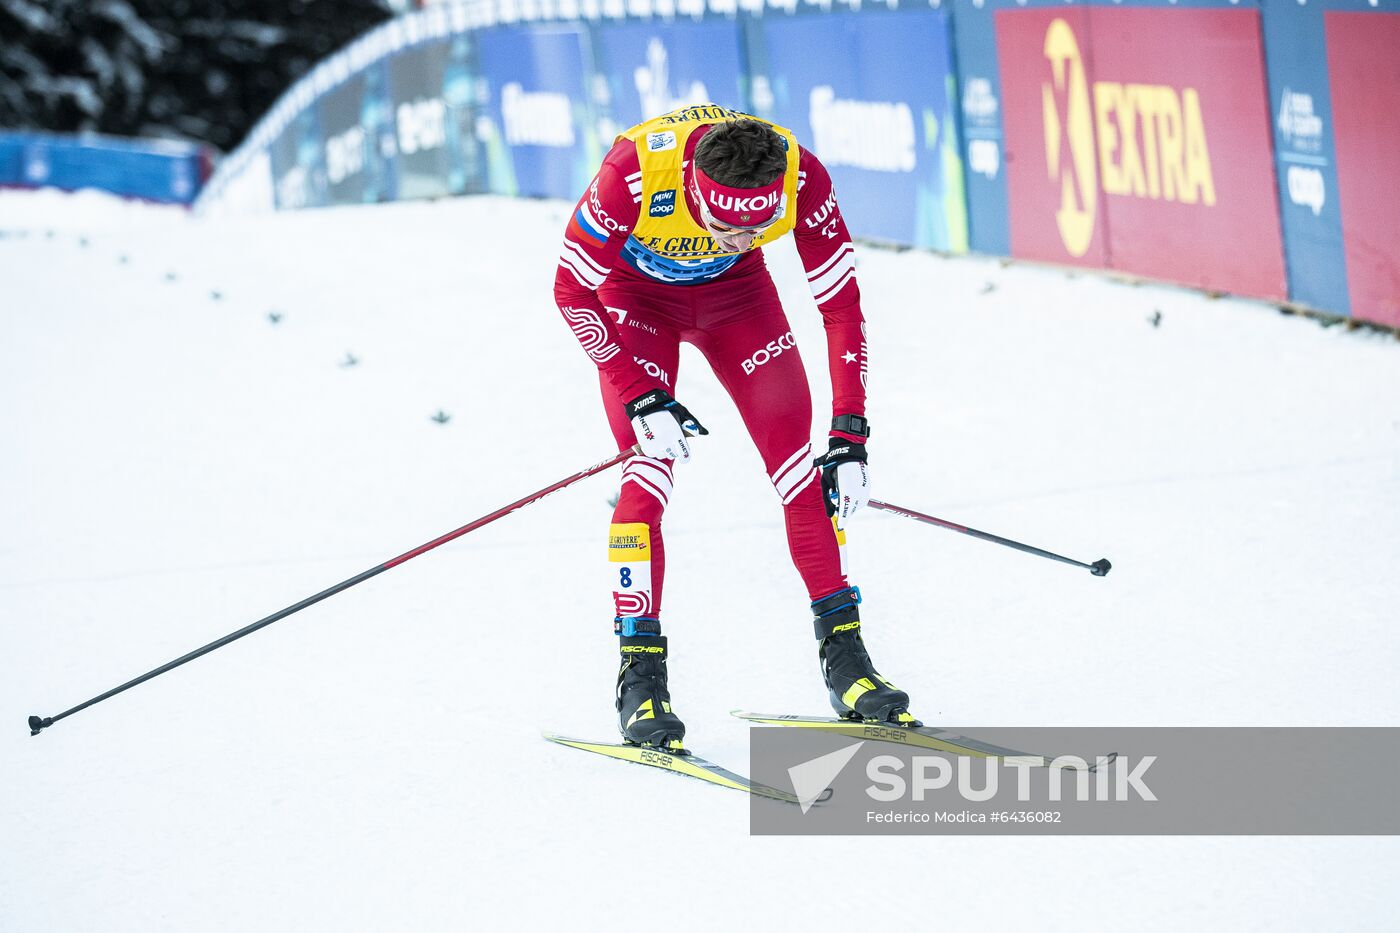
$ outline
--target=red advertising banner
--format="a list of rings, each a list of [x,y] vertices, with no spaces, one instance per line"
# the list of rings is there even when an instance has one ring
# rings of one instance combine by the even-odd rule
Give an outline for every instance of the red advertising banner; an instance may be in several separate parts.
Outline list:
[[[1400,14],[1328,11],[1324,15],[1347,281],[1353,317],[1400,327],[1400,197],[1400,181],[1394,164],[1400,149]]]
[[[995,16],[1003,105],[1012,254],[1026,258],[1111,268],[1233,293],[1283,299],[1287,292],[1272,154],[1269,109],[1257,10],[1228,9],[1071,7],[998,11]]]
[[[1003,99],[1004,158],[1007,174],[1011,252],[1016,256],[1097,267],[1108,266],[1103,198],[1099,184],[1087,55],[1088,7],[1068,7],[1060,9],[1015,10],[995,12],[998,57]]]

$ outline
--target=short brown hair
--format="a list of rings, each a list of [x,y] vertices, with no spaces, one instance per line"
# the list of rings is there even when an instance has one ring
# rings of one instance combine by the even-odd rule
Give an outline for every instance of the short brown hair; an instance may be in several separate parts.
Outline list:
[[[707,131],[696,145],[694,160],[704,174],[719,184],[737,188],[755,188],[768,186],[787,170],[787,154],[784,140],[767,124],[751,119],[738,119],[717,124]]]

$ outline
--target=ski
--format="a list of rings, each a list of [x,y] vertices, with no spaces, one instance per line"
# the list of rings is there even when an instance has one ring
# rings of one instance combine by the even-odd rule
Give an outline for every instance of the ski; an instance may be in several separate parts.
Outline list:
[[[982,758],[1018,758],[1039,766],[1049,766],[1056,758],[1016,750],[992,744],[945,730],[925,726],[905,727],[866,721],[784,714],[771,715],[733,709],[732,715],[743,720],[764,725],[819,729],[831,733]],[[1100,766],[1112,763],[1117,758],[1117,752],[1113,752],[1088,765],[1087,770],[1094,771]],[[1062,765],[1073,770],[1079,770],[1070,765]]]
[[[609,743],[586,741],[546,732],[542,737],[554,743],[591,752],[615,759],[644,765],[693,778],[712,784],[788,803],[799,803],[798,798],[793,794],[751,780],[687,751],[676,751],[627,743]]]

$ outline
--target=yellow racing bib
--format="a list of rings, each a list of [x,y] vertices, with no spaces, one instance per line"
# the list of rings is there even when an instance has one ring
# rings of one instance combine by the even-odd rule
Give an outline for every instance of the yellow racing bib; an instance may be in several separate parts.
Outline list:
[[[769,125],[783,140],[788,155],[783,187],[784,215],[757,237],[756,246],[765,246],[790,232],[795,227],[799,148],[791,131],[753,116],[710,103],[680,108],[632,127],[618,136],[617,140],[628,139],[636,145],[641,171],[640,215],[628,242],[629,252],[637,256],[636,246],[660,261],[658,268],[672,273],[679,279],[691,278],[683,273],[686,268],[707,267],[720,263],[694,262],[743,255],[721,249],[697,219],[692,217],[686,204],[683,189],[683,159],[689,137],[700,128],[736,119],[752,119]]]

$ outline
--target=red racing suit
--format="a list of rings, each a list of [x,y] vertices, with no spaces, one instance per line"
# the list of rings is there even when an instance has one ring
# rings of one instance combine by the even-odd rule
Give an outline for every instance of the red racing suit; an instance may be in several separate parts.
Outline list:
[[[624,404],[658,387],[676,396],[678,344],[688,341],[701,352],[736,405],[782,503],[790,553],[813,601],[847,587],[841,552],[842,537],[826,514],[810,442],[812,404],[804,367],[760,249],[685,262],[659,255],[632,233],[642,214],[643,179],[638,144],[624,134],[612,147],[567,224],[554,286],[555,300],[569,326],[599,370],[604,407],[620,451],[637,443]],[[794,240],[824,324],[835,415],[865,413],[867,350],[852,243],[835,198],[830,177],[816,155],[798,147]],[[626,461],[610,536],[609,567],[617,617],[659,618],[664,570],[661,520],[675,481],[671,461],[635,456]],[[717,119],[695,128],[683,142],[684,172],[698,140]],[[683,184],[680,199],[697,225],[700,215],[689,184]]]

